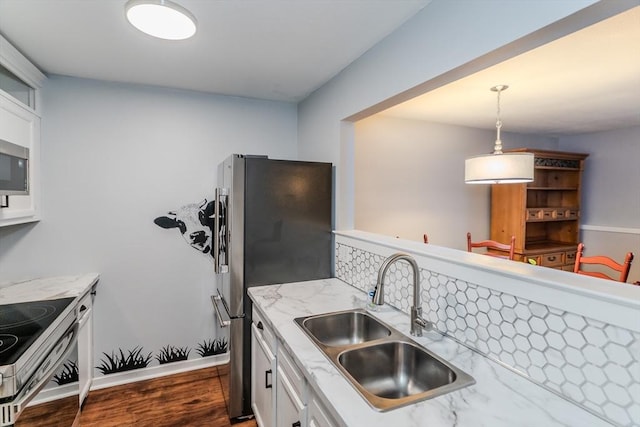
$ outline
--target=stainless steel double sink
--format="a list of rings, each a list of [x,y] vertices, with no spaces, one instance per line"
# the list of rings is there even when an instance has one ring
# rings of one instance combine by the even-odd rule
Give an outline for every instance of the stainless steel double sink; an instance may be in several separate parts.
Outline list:
[[[442,395],[476,383],[472,377],[423,347],[416,344],[403,334],[374,317],[363,309],[355,309],[297,318],[294,320],[336,367],[374,409],[381,411],[386,411]]]

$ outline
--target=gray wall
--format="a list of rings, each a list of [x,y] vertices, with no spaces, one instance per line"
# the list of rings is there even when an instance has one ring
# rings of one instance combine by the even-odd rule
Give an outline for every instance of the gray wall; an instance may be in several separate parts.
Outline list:
[[[145,353],[156,352],[166,345],[194,347],[196,343],[218,336],[209,297],[215,288],[211,257],[191,248],[176,229],[162,229],[154,224],[153,219],[186,204],[212,198],[216,180],[216,165],[231,153],[266,154],[274,158],[296,158],[296,105],[288,104],[53,76],[46,82],[43,95],[42,141],[43,219],[39,223],[0,228],[0,268],[2,281],[39,276],[67,275],[95,271],[101,274],[95,308],[96,364],[102,352],[143,346]],[[191,357],[200,357],[192,351]]]
[[[638,164],[640,157],[640,126],[561,138],[558,145],[562,150],[588,153],[583,180],[582,208],[582,222],[581,239],[585,245],[585,255],[608,255],[621,262],[628,251],[635,253],[635,259],[632,265],[628,282],[640,281],[640,168]]]
[[[583,183],[583,210],[582,223],[591,225],[621,227],[640,228],[640,167],[638,163],[640,159],[640,126],[595,133],[561,137],[559,141],[559,146],[562,150],[588,153],[589,157],[585,160],[585,169]]]

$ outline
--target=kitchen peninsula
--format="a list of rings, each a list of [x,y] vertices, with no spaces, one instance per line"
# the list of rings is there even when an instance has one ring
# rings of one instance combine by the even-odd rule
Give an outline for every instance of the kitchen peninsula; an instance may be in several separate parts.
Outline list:
[[[436,398],[386,412],[379,412],[371,408],[365,401],[303,332],[293,319],[298,317],[364,307],[366,294],[336,278],[323,280],[250,288],[249,293],[267,328],[272,329],[277,339],[278,353],[282,348],[303,374],[308,388],[306,396],[318,396],[337,423],[346,426],[388,426],[392,425],[413,426],[425,425],[444,426],[588,426],[606,426],[612,425],[498,364],[436,332],[425,332],[423,337],[410,337],[416,342],[473,376],[477,384]],[[409,336],[409,316],[386,304],[372,315]]]

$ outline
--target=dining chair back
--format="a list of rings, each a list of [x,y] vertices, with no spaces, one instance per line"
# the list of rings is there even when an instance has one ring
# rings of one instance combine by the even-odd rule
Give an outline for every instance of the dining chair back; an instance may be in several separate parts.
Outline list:
[[[470,231],[467,234],[467,246],[468,252],[472,252],[472,248],[486,248],[487,250],[492,249],[497,250],[502,252],[494,252],[488,251],[484,253],[485,255],[512,260],[514,259],[515,236],[511,236],[510,244],[506,244],[491,240],[486,240],[474,242],[472,240]],[[505,251],[508,255],[504,254]]]
[[[574,269],[574,273],[586,275],[622,282],[626,282],[634,256],[632,252],[628,252],[625,256],[623,263],[619,263],[607,256],[602,255],[583,257],[584,247],[584,243],[579,243],[575,259]],[[608,274],[598,271],[585,271],[581,269],[583,264],[606,266],[617,273]]]

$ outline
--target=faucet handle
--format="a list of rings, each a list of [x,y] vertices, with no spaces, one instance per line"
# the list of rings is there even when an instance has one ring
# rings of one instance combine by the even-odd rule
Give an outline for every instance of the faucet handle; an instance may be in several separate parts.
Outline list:
[[[418,317],[414,320],[415,324],[428,331],[433,329],[434,327],[433,323],[420,317]]]
[[[422,318],[422,307],[411,306],[411,316],[410,335],[421,337],[424,328],[428,331],[433,329],[433,323],[429,321]]]

